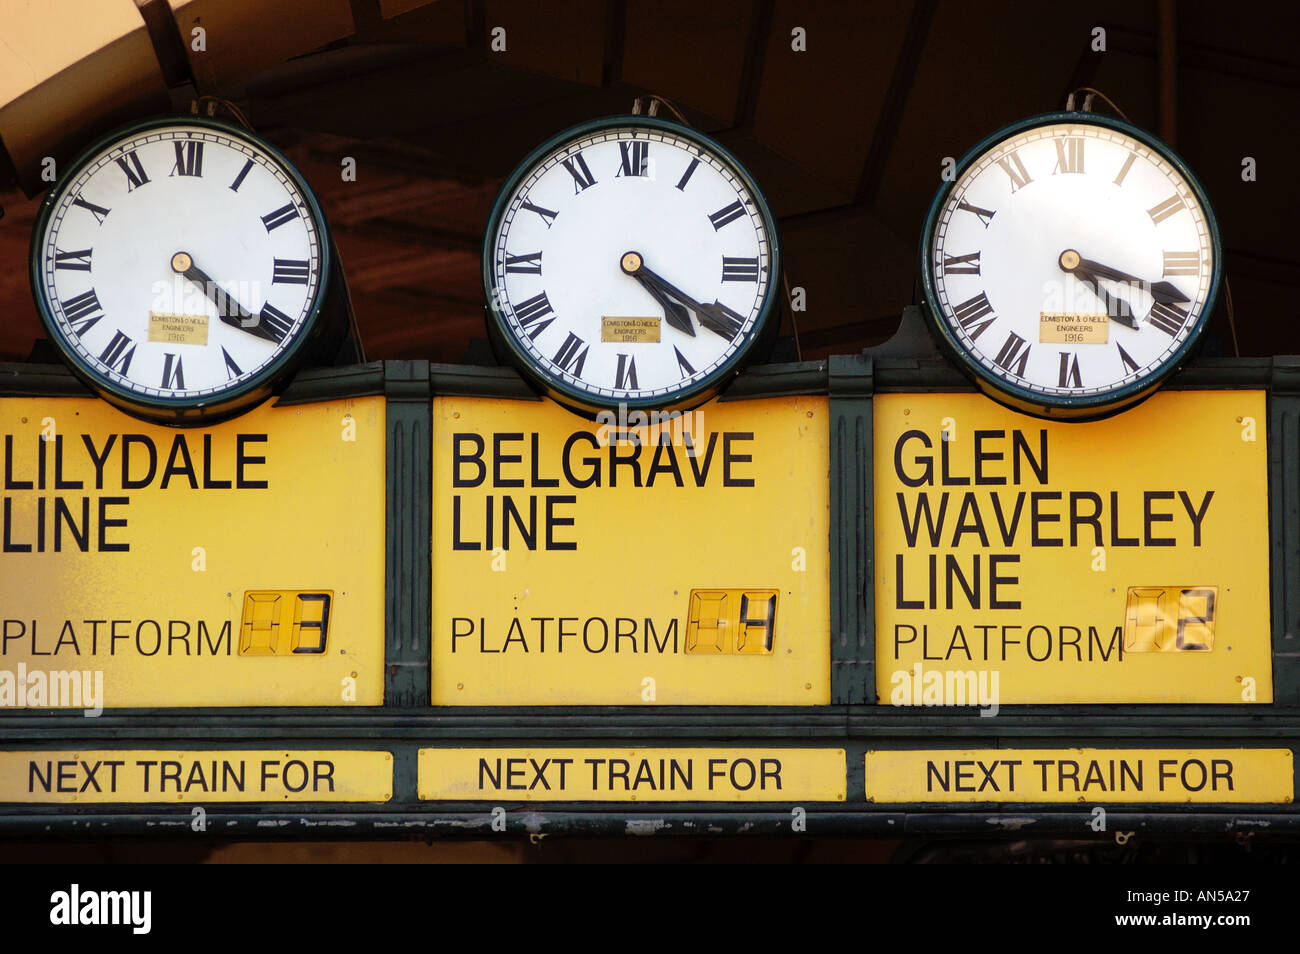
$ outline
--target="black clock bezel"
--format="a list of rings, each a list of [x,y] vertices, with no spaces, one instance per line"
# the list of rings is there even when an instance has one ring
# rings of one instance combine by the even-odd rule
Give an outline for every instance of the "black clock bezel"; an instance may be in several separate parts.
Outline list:
[[[919,255],[924,311],[942,351],[991,398],[1010,408],[1042,418],[1078,421],[1096,420],[1116,414],[1145,400],[1185,364],[1199,348],[1216,304],[1223,270],[1222,244],[1215,214],[1202,185],[1181,158],[1155,136],[1122,120],[1090,113],[1060,111],[1030,117],[997,130],[982,139],[958,160],[951,179],[944,182],[930,205],[921,236]],[[1125,134],[1157,153],[1180,174],[1199,203],[1206,221],[1213,253],[1211,277],[1204,306],[1186,339],[1158,370],[1124,386],[1102,394],[1081,396],[1053,395],[1023,388],[995,375],[969,353],[947,325],[935,286],[934,240],[939,218],[951,193],[966,171],[980,158],[1001,143],[1031,129],[1054,124],[1096,125]]]
[[[728,150],[708,136],[680,123],[642,115],[616,115],[583,122],[553,135],[529,153],[507,178],[496,198],[485,229],[481,264],[485,297],[485,319],[490,343],[499,362],[515,367],[536,390],[572,411],[588,418],[620,409],[636,410],[683,411],[699,406],[717,395],[742,368],[756,357],[761,357],[778,332],[781,274],[781,254],[775,219],[765,197],[750,174]],[[498,297],[495,270],[495,248],[499,227],[517,188],[542,160],[572,143],[600,131],[631,127],[659,130],[691,141],[726,164],[750,193],[766,230],[769,249],[769,276],[767,292],[745,340],[724,363],[705,378],[673,394],[640,398],[603,399],[568,383],[534,362],[532,356],[517,343],[494,304],[505,296]]]

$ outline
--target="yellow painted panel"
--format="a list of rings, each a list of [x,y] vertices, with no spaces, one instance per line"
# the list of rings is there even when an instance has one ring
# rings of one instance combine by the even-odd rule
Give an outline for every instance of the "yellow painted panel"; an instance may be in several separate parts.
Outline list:
[[[0,707],[317,706],[383,703],[385,412],[379,397],[279,408],[264,405],[235,420],[209,428],[180,430],[142,423],[95,399],[0,399]],[[253,640],[253,624],[286,633],[281,653]],[[257,602],[269,593],[282,595],[278,603]]]
[[[877,694],[882,705],[988,705],[1027,703],[1271,703],[1272,697],[1266,414],[1265,392],[1245,391],[1166,391],[1111,419],[1088,423],[1043,422],[1003,408],[983,396],[968,394],[894,394],[874,397]]]
[[[608,424],[589,423],[552,404],[441,397],[434,400],[432,697],[434,705],[713,704],[816,705],[830,702],[827,399],[794,397],[708,405],[683,417],[639,428],[639,445],[621,440]]]
[[[866,800],[881,803],[947,802],[1202,803],[1290,803],[1293,799],[1293,755],[1289,749],[1024,749],[867,751],[865,762]]]
[[[387,802],[392,796],[393,756],[388,751],[331,750],[190,750],[97,750],[0,752],[0,803],[144,803],[291,802]]]
[[[740,747],[734,748],[423,748],[418,751],[418,793],[424,800],[584,801],[706,801],[751,802],[844,801],[846,790],[846,757],[844,749]]]

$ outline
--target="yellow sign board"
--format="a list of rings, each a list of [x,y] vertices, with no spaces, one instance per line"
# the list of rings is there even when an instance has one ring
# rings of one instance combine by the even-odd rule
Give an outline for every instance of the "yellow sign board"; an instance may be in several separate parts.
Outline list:
[[[441,397],[433,401],[433,575],[432,700],[434,705],[717,704],[813,705],[830,703],[827,399],[794,397],[709,405],[684,415],[589,423],[553,404]]]
[[[102,749],[69,751],[34,750],[0,752],[0,803],[47,804],[274,802],[386,802],[392,797],[393,757],[388,751],[333,750],[195,750],[191,751]]]
[[[1267,703],[1272,701],[1266,406],[1263,391],[1165,391],[1116,417],[1088,424],[1033,420],[972,394],[893,394],[874,397],[875,604],[878,700],[883,705],[978,705],[995,712],[998,705],[1028,703]]]
[[[418,751],[418,790],[420,799],[435,800],[714,802],[844,801],[846,792],[846,757],[844,749],[784,748],[654,748],[634,749],[566,748],[423,748]]]
[[[1089,803],[1290,803],[1293,799],[1293,755],[1289,749],[1024,749],[867,751],[865,763],[866,798],[869,802],[888,803],[994,802],[1007,803],[1062,802]]]
[[[0,400],[0,708],[104,707],[370,705],[383,703],[385,407],[380,397],[276,408],[264,405],[230,422],[202,429],[174,429],[142,423],[95,399],[17,398]]]

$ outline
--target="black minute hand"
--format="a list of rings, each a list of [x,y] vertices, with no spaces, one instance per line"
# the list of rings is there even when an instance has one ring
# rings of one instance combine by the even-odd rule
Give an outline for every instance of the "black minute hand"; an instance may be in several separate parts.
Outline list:
[[[263,327],[259,317],[249,312],[222,289],[204,272],[195,265],[191,256],[184,252],[179,252],[172,256],[171,266],[177,273],[197,286],[216,304],[219,318],[223,322],[255,336],[277,343],[279,341],[270,330]]]
[[[1191,300],[1182,293],[1170,282],[1162,281],[1150,284],[1132,275],[1091,260],[1080,258],[1077,268],[1099,277],[1139,285],[1147,289],[1155,301],[1167,304],[1183,303]]]
[[[664,310],[667,324],[694,337],[695,331],[688,311],[683,306],[672,300],[649,279],[643,267],[643,259],[638,252],[627,252],[621,258],[620,265],[624,272],[637,280]]]
[[[621,262],[624,271],[641,281],[647,288],[656,287],[660,292],[672,297],[694,311],[702,326],[729,341],[733,339],[741,326],[741,319],[718,301],[711,305],[702,304],[648,268],[639,253],[632,252],[624,255]]]

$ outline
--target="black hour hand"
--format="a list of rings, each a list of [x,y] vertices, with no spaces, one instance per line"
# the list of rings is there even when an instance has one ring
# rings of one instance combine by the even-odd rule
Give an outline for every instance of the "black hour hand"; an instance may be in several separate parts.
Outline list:
[[[620,266],[624,273],[637,280],[664,310],[665,319],[670,326],[695,337],[695,330],[688,310],[668,296],[654,280],[655,276],[644,267],[644,260],[638,252],[628,251],[620,258]]]
[[[195,263],[187,252],[178,252],[172,257],[171,264],[173,270],[198,287],[217,307],[218,316],[222,322],[256,336],[276,343],[280,341],[271,330],[263,327],[260,316],[253,315],[224,291],[203,271]]]
[[[712,305],[702,304],[645,266],[642,256],[636,252],[628,252],[622,257],[621,264],[623,271],[639,279],[646,288],[657,290],[656,299],[671,298],[683,304],[693,312],[703,327],[731,341],[743,325],[743,318],[716,300]]]
[[[1075,271],[1076,276],[1090,285],[1097,297],[1101,299],[1109,316],[1114,320],[1128,327],[1135,329],[1139,328],[1139,322],[1127,301],[1112,295],[1102,286],[1097,276],[1090,272],[1080,269]]]
[[[1156,303],[1175,304],[1191,301],[1188,297],[1170,282],[1162,281],[1149,284],[1134,275],[1095,261],[1084,258],[1070,248],[1061,254],[1060,263],[1063,270],[1085,273],[1092,277],[1093,283],[1098,277],[1126,283],[1146,289]]]
[[[1103,277],[1123,282],[1133,277],[1083,259],[1074,249],[1066,249],[1059,257],[1059,265],[1062,271],[1073,275],[1090,286],[1095,294],[1103,303],[1110,318],[1128,327],[1135,329],[1139,328],[1139,323],[1127,301],[1113,296],[1102,286],[1099,279]]]

